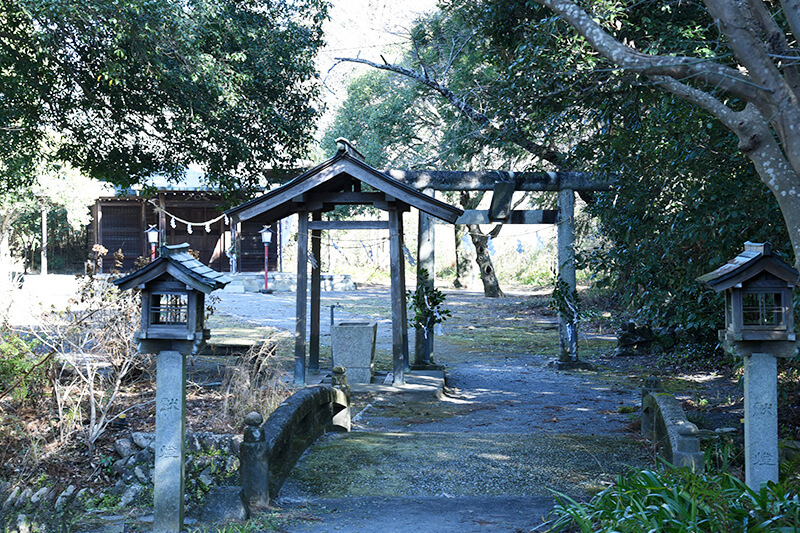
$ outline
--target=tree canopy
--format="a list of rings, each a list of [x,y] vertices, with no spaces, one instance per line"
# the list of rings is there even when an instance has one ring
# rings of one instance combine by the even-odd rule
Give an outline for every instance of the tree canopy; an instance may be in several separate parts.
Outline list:
[[[58,138],[56,158],[69,162],[90,176],[123,185],[146,181],[154,172],[178,180],[189,163],[201,163],[210,183],[229,190],[257,186],[266,169],[287,164],[304,155],[320,109],[313,56],[323,43],[321,25],[328,13],[325,0],[278,2],[251,0],[116,0],[105,2],[82,0],[7,0],[0,8],[0,121],[0,178],[10,185],[30,179],[45,134]]]
[[[600,221],[590,230],[582,260],[598,281],[613,287],[641,318],[660,324],[679,324],[712,334],[720,319],[719,302],[694,279],[737,253],[745,240],[769,240],[789,257],[792,253],[777,200],[764,186],[743,152],[736,151],[736,135],[706,110],[666,94],[649,78],[620,68],[591,49],[586,39],[550,11],[535,4],[504,0],[496,2],[443,2],[440,12],[421,22],[411,33],[412,51],[407,62],[396,65],[359,59],[353,60],[415,81],[417,90],[439,95],[453,113],[463,134],[460,147],[467,154],[489,149],[516,156],[524,165],[513,170],[581,170],[615,175],[616,190],[589,198],[588,210]],[[707,61],[728,53],[706,10],[700,4],[667,2],[647,3],[593,3],[595,17],[631,46],[654,53],[692,54]],[[729,105],[745,105],[734,97]]]
[[[631,37],[626,21],[632,10],[641,9],[642,3],[625,1],[592,3],[585,8],[570,0],[535,0],[573,28],[590,49],[580,53],[597,53],[611,64],[628,72],[640,74],[656,86],[703,109],[736,136],[739,149],[753,164],[761,180],[769,189],[780,207],[793,249],[796,264],[800,264],[800,131],[796,128],[800,120],[800,78],[797,39],[800,34],[800,4],[797,0],[732,2],[724,0],[710,0],[686,8],[696,16],[669,20],[668,29],[682,38],[676,42],[654,39],[639,41]],[[647,2],[649,13],[669,13],[685,10],[680,2]]]

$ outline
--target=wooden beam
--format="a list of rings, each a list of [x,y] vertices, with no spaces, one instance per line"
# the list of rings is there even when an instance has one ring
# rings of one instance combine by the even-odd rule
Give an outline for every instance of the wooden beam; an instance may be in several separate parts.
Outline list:
[[[308,271],[307,267],[308,257],[308,213],[301,210],[298,214],[298,254],[297,277],[296,310],[295,353],[295,362],[294,385],[298,387],[304,387],[306,364],[305,356],[306,344],[306,313],[308,284],[307,279]]]
[[[499,221],[505,221],[511,212],[511,204],[513,199],[513,195],[515,191],[515,184],[512,182],[499,182],[494,185],[488,216],[492,222]]]
[[[599,191],[610,190],[614,182],[596,174],[576,172],[526,172],[490,171],[478,172],[456,171],[412,171],[391,169],[383,172],[420,191],[428,187],[440,191],[492,191],[496,182],[513,182],[517,191],[557,191],[563,189],[569,189],[577,191]]]
[[[324,202],[320,199],[309,199],[298,203],[297,208],[299,210],[305,210],[311,212],[316,212],[324,210],[325,206]]]
[[[321,278],[321,229],[311,229],[311,245],[312,253],[316,266],[312,262],[311,293],[310,327],[309,364],[309,372],[314,373],[319,373],[320,363],[320,322]],[[314,212],[312,215],[312,221],[321,221],[321,212]]]
[[[318,201],[329,204],[346,205],[350,205],[371,204],[385,200],[385,194],[378,192],[312,192],[307,195],[309,201]]]
[[[389,221],[348,221],[330,220],[328,221],[313,221],[308,224],[310,230],[356,230],[360,229],[364,230],[375,229],[389,229]]]
[[[401,250],[401,254],[399,268],[400,298],[401,296],[401,334],[402,338],[401,345],[403,357],[403,364],[404,372],[410,370],[408,322],[406,295],[405,260],[405,256],[402,252],[405,248],[404,241],[404,234],[403,211],[398,209],[398,221],[399,239]]]
[[[557,220],[557,210],[515,210],[509,212],[508,217],[503,222],[507,224],[555,224]],[[489,224],[495,222],[490,218],[488,210],[466,210],[463,215],[456,220],[455,224]],[[434,223],[442,223],[441,221],[434,219]]]

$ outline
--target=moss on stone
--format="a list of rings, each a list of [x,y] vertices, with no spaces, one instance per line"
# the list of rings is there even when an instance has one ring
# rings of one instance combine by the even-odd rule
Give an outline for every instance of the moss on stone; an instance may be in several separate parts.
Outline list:
[[[457,416],[462,416],[479,410],[496,409],[495,405],[491,404],[471,403],[456,403],[433,399],[425,401],[403,402],[395,403],[375,404],[373,415],[389,418],[399,419],[406,424],[423,424],[437,422]]]

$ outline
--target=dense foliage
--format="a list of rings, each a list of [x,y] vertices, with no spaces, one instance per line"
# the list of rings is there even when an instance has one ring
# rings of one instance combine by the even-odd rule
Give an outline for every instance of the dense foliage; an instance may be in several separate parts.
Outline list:
[[[629,99],[616,101],[615,115],[609,118],[608,130],[583,143],[575,150],[576,156],[590,162],[589,168],[616,174],[617,186],[613,192],[601,194],[586,209],[600,221],[599,234],[581,255],[584,267],[590,269],[598,283],[612,288],[639,319],[663,326],[680,326],[695,333],[713,337],[724,317],[720,298],[696,281],[697,277],[718,267],[741,252],[745,241],[770,242],[789,264],[793,259],[786,230],[777,204],[767,188],[758,181],[752,166],[742,155],[730,149],[732,135],[705,114],[671,97],[646,92],[631,92]]]
[[[0,140],[0,176],[9,184],[25,182],[23,171],[36,161],[45,130],[56,134],[56,159],[68,161],[91,176],[124,185],[143,181],[154,172],[178,179],[190,163],[203,164],[209,182],[230,189],[257,185],[265,169],[289,162],[304,154],[318,114],[314,55],[322,43],[321,25],[327,14],[324,0],[298,0],[294,2],[264,2],[257,0],[122,0],[106,2],[79,0],[9,0],[0,6],[0,77],[0,127],[5,133]]]
[[[588,503],[580,503],[563,496],[559,497],[553,513],[558,517],[550,531],[580,531],[585,533],[608,532],[704,532],[713,533],[797,531],[800,526],[800,498],[796,490],[787,490],[784,486],[772,483],[758,491],[751,490],[740,480],[728,474],[697,473],[687,469],[668,469],[661,471],[633,471],[617,478],[615,485],[601,492]]]
[[[654,87],[648,79],[617,69],[587,48],[586,42],[550,12],[534,4],[508,1],[454,3],[445,8],[457,14],[453,20],[470,20],[490,51],[483,58],[499,76],[482,94],[494,113],[493,120],[505,126],[497,130],[522,134],[560,153],[550,161],[560,168],[579,169],[613,177],[618,185],[613,192],[600,194],[589,200],[588,212],[599,219],[597,234],[586,236],[583,264],[601,284],[613,288],[639,319],[659,325],[679,325],[701,335],[713,336],[722,319],[720,300],[694,280],[737,254],[746,240],[771,242],[789,263],[794,261],[778,203],[759,179],[752,164],[736,148],[736,136],[707,113]],[[698,4],[669,2],[647,3],[611,2],[595,6],[599,21],[617,37],[645,53],[676,53],[708,58],[730,56],[704,8]]]
[[[333,122],[324,133],[321,145],[327,152],[327,156],[334,156],[336,148],[335,139],[342,137],[354,142],[369,164],[377,168],[385,168],[389,166],[413,166],[428,155],[421,131],[416,128],[419,107],[414,105],[417,98],[422,96],[410,81],[378,71],[371,71],[354,79],[348,86],[346,100],[336,114]]]

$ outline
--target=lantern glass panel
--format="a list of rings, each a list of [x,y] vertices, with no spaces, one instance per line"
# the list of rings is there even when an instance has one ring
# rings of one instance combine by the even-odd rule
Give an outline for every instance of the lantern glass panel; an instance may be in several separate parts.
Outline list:
[[[749,326],[774,327],[784,325],[782,293],[767,293],[755,292],[755,293],[743,293],[743,324],[745,327]]]
[[[157,293],[152,295],[150,311],[150,325],[186,325],[188,320],[188,294],[170,293]]]

